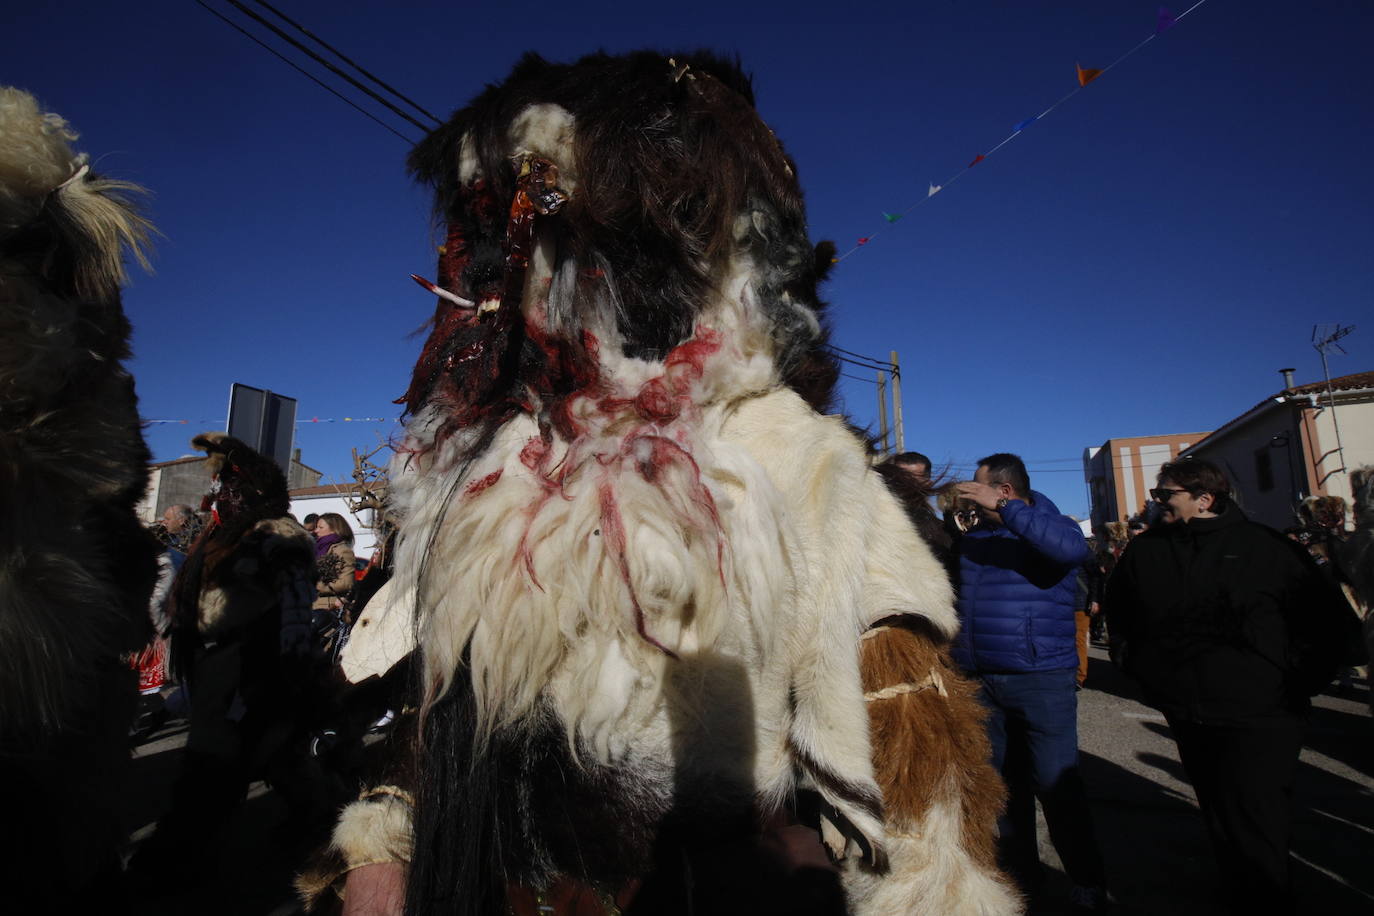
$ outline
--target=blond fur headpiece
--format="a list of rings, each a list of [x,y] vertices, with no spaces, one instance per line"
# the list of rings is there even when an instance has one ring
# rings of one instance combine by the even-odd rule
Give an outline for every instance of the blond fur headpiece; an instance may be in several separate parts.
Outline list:
[[[147,192],[131,182],[96,177],[90,172],[87,155],[73,150],[68,144],[79,136],[60,115],[43,112],[32,95],[16,88],[0,87],[0,244],[47,214],[64,247],[76,253],[74,281],[77,293],[89,298],[108,298],[127,280],[122,260],[125,247],[145,270],[150,269],[145,250],[155,229],[136,209],[131,199]]]

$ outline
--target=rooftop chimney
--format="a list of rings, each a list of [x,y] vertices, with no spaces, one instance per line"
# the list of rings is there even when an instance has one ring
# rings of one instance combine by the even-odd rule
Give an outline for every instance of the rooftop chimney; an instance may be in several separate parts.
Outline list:
[[[1294,368],[1283,368],[1278,371],[1283,375],[1284,381],[1284,386],[1285,390],[1294,388],[1293,376]]]

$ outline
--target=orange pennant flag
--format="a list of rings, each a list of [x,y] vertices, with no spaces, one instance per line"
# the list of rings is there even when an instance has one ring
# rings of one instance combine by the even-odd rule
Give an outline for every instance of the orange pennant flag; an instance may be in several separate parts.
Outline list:
[[[1096,78],[1102,73],[1102,69],[1084,69],[1080,65],[1076,65],[1077,71],[1077,75],[1080,87],[1083,87]]]

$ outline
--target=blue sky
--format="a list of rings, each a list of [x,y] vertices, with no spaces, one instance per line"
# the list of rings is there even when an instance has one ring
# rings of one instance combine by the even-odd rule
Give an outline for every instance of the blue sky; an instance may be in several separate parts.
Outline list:
[[[1158,0],[1068,0],[840,5],[699,2],[660,10],[629,4],[492,5],[281,0],[279,7],[438,115],[447,116],[531,49],[556,60],[598,50],[708,47],[738,54],[754,76],[760,111],[799,164],[814,239],[833,238],[842,249],[880,229],[882,234],[838,266],[828,290],[837,346],[875,356],[900,351],[908,445],[965,474],[978,456],[1007,449],[1027,458],[1035,485],[1073,515],[1087,512],[1080,453],[1107,438],[1212,429],[1280,388],[1279,367],[1296,366],[1299,383],[1321,376],[1309,336],[1315,322],[1358,324],[1333,374],[1374,369],[1374,171],[1367,166],[1374,124],[1368,49],[1374,39],[1374,7],[1360,0],[1293,3],[1211,0],[893,226],[881,214],[903,210],[1077,85],[1074,66],[1103,67],[1153,32]],[[191,421],[148,428],[157,459],[181,456],[192,433],[222,423],[232,381],[296,396],[301,418],[393,417],[422,340],[412,336],[434,304],[406,275],[434,273],[427,197],[403,172],[407,146],[188,0],[133,3],[26,4],[8,11],[0,45],[0,81],[22,86],[74,123],[102,171],[151,188],[150,211],[162,232],[153,276],[138,276],[124,298],[135,329],[135,371],[144,417]],[[350,471],[350,448],[370,449],[396,430],[394,423],[301,423],[297,433],[305,461],[337,481]],[[876,423],[872,383],[844,381],[845,408],[862,424]]]

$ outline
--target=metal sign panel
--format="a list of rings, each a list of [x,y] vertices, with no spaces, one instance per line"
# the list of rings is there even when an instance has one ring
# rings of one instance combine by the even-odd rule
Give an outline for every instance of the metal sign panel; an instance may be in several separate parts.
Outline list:
[[[239,383],[232,384],[226,429],[229,435],[241,440],[262,454],[272,458],[289,478],[290,462],[294,441],[294,431],[297,403],[296,399]]]

